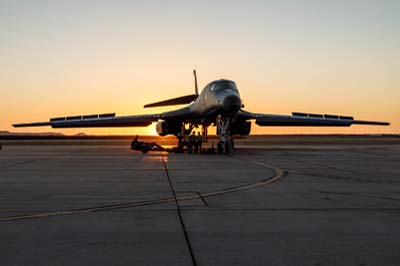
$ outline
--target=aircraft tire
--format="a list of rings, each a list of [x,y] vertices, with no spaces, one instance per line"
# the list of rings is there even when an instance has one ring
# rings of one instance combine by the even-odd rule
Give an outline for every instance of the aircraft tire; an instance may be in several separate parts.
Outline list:
[[[230,150],[230,143],[228,142],[225,143],[224,152],[225,154],[229,154]]]
[[[220,154],[222,153],[222,144],[220,141],[217,146],[217,153]]]

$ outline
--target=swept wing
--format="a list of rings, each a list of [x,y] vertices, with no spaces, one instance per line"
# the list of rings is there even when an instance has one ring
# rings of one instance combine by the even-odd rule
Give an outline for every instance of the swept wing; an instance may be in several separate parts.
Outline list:
[[[260,126],[325,126],[346,127],[350,126],[354,124],[367,125],[389,125],[389,122],[372,121],[360,120],[356,120],[351,116],[346,116],[326,114],[317,114],[294,112],[290,115],[284,115],[266,114],[254,113],[242,110],[239,113],[240,116],[246,119],[255,119],[256,124]]]
[[[119,116],[115,116],[115,113],[109,113],[107,114],[83,115],[62,117],[52,118],[48,121],[44,122],[26,123],[14,124],[13,127],[21,127],[44,126],[50,126],[54,128],[73,128],[96,127],[145,127],[156,121],[160,118],[160,114],[141,115]]]

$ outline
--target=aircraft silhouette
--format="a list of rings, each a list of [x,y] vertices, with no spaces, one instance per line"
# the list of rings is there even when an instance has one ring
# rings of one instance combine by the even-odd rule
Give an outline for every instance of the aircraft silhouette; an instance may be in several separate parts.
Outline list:
[[[196,72],[194,69],[195,89],[194,94],[145,105],[144,108],[189,104],[185,107],[175,110],[156,114],[121,116],[116,116],[115,113],[72,116],[53,118],[46,122],[22,123],[12,125],[16,127],[49,126],[54,128],[112,127],[147,127],[153,122],[157,122],[156,129],[159,136],[174,135],[179,138],[191,133],[197,126],[202,126],[203,132],[203,137],[207,137],[207,128],[214,124],[217,128],[217,133],[219,137],[218,152],[230,153],[233,148],[233,135],[249,135],[251,130],[251,120],[255,120],[256,124],[260,126],[324,126],[347,127],[354,124],[375,125],[390,125],[386,122],[356,120],[350,116],[346,116],[326,114],[315,114],[294,112],[290,115],[280,115],[253,113],[245,110],[237,87],[234,81],[222,79],[213,81],[206,85],[199,95]]]

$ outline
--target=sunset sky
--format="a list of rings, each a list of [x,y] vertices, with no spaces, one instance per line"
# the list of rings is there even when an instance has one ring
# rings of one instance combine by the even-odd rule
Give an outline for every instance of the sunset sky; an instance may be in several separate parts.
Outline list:
[[[0,0],[0,130],[34,132],[62,132],[68,134],[83,132],[90,134],[155,134],[154,126],[142,129],[134,128],[76,129],[60,130],[47,127],[14,129],[10,125],[17,122],[47,121],[51,117],[85,114],[115,112],[120,115],[156,113],[174,108],[143,109],[143,104],[193,93],[192,69],[197,68],[200,88],[213,80],[222,78],[233,79],[237,84],[247,110],[273,114],[289,114],[293,111],[352,115],[358,119],[388,121],[392,123],[390,127],[366,126],[353,126],[349,128],[275,128],[253,126],[252,133],[260,134],[295,133],[400,133],[400,1],[233,1],[10,1]]]

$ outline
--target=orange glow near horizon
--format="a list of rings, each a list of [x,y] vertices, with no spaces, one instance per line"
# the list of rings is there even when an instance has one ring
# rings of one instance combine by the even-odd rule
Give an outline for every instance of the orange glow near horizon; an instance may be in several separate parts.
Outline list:
[[[191,85],[192,81],[190,73],[182,81],[168,82],[174,85],[164,84],[161,78],[157,83],[150,80],[148,85],[144,80],[140,83],[122,87],[119,92],[110,94],[107,87],[112,87],[112,80],[103,85],[100,81],[92,85],[93,89],[82,91],[78,100],[73,93],[64,94],[61,100],[57,94],[45,95],[38,93],[26,99],[20,99],[16,98],[14,104],[7,103],[0,106],[0,113],[7,114],[0,122],[1,130],[17,132],[58,132],[70,135],[82,133],[93,135],[157,135],[154,123],[148,127],[140,128],[131,127],[123,128],[89,128],[55,129],[48,127],[12,128],[12,123],[47,121],[51,117],[100,113],[115,112],[119,115],[158,113],[179,108],[180,106],[144,109],[141,107],[147,103],[179,96],[191,93],[191,89],[185,89],[175,90],[174,87],[184,88],[183,82]],[[293,111],[350,115],[361,120],[368,120],[387,121],[392,123],[389,127],[375,126],[353,126],[348,128],[322,127],[259,127],[253,123],[251,134],[330,134],[334,133],[345,134],[378,134],[382,133],[395,134],[400,133],[400,124],[396,118],[400,116],[399,108],[397,108],[397,95],[384,96],[378,91],[373,92],[369,95],[349,95],[349,99],[342,99],[335,96],[335,90],[327,89],[325,94],[316,88],[305,89],[303,94],[302,88],[297,84],[288,84],[284,81],[284,87],[278,82],[271,84],[267,82],[256,83],[250,81],[248,85],[242,81],[237,81],[241,95],[244,101],[246,110],[259,113],[278,114],[289,114]],[[128,87],[151,88],[161,88],[159,89],[142,89],[129,90]],[[34,88],[35,84],[25,84],[25,86]],[[272,87],[268,90],[262,90],[261,87]],[[216,130],[211,128],[210,133]],[[343,88],[337,93],[342,93]],[[94,88],[102,88],[98,90]]]
[[[17,132],[59,132],[69,135],[81,133],[100,135],[157,135],[154,123],[148,127],[140,128],[86,128],[64,129],[51,129],[50,127],[12,128],[11,124],[19,122],[28,122],[47,121],[51,117],[71,115],[115,112],[119,115],[157,113],[180,108],[180,106],[144,109],[141,107],[147,103],[179,96],[191,93],[191,89],[185,89],[175,90],[174,87],[184,88],[183,82],[192,85],[190,72],[182,81],[177,80],[164,83],[161,78],[156,82],[150,80],[148,85],[145,81],[134,83],[130,86],[124,86],[110,95],[108,87],[112,87],[112,76],[105,84],[101,80],[80,93],[78,100],[73,93],[68,92],[60,98],[58,94],[45,95],[40,93],[34,93],[28,98],[15,98],[15,103],[5,103],[0,106],[0,113],[7,114],[0,122],[1,130]],[[348,99],[342,99],[334,94],[344,92],[345,88],[338,90],[325,88],[326,92],[322,92],[317,89],[318,83],[310,89],[304,89],[298,84],[290,84],[286,82],[271,84],[267,82],[254,82],[250,81],[246,84],[241,81],[237,81],[241,95],[245,104],[245,109],[253,112],[275,114],[289,114],[293,111],[316,113],[326,113],[348,115],[353,115],[356,119],[367,120],[387,121],[392,123],[389,127],[375,126],[353,126],[348,128],[322,127],[260,127],[252,123],[252,134],[328,134],[335,133],[348,134],[391,133],[396,134],[400,132],[400,124],[396,118],[400,116],[397,99],[400,98],[400,93],[388,96],[382,94],[379,90],[371,91],[371,95],[348,95]],[[36,85],[26,83],[24,89],[29,88],[33,89]],[[127,87],[136,87],[141,88],[130,91]],[[262,87],[272,87],[263,91]],[[161,88],[159,89],[142,89],[147,88]],[[83,78],[77,80],[82,82]],[[81,88],[87,86],[83,84]]]

